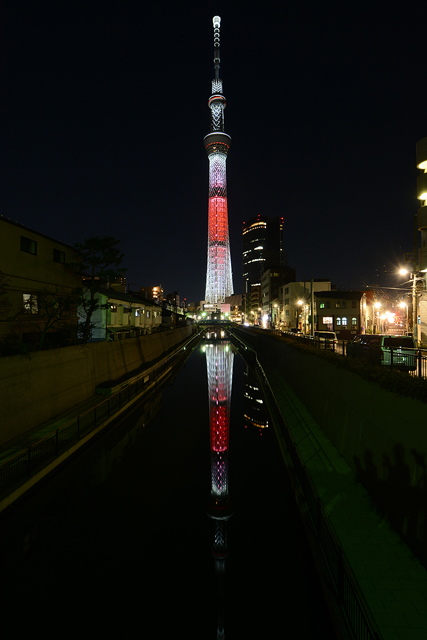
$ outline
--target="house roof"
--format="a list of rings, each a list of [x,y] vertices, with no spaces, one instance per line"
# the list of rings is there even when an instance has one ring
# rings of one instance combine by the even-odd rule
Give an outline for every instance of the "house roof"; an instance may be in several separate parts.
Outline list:
[[[7,223],[25,230],[35,234],[41,237],[43,237],[51,241],[64,246],[78,254],[78,250],[74,247],[62,241],[47,235],[31,228],[23,225],[15,221],[10,220],[2,215],[0,215],[0,221]]]
[[[129,294],[117,291],[111,288],[102,288],[98,291],[103,295],[104,295],[110,300],[115,300],[123,302],[133,303],[137,304],[141,304],[152,307],[157,306],[151,301],[141,296],[130,293]]]

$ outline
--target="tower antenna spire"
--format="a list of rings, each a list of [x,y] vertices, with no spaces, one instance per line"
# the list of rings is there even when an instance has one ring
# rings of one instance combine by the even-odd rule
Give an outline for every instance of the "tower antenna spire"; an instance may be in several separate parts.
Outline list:
[[[218,16],[214,16],[212,20],[214,29],[214,59],[215,79],[217,80],[219,79],[220,57],[220,28],[221,18]]]

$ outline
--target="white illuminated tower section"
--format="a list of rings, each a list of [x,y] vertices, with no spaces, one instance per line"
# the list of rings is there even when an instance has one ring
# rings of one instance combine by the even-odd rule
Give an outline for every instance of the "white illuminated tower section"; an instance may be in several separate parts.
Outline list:
[[[219,77],[220,59],[220,17],[216,15],[213,19],[214,35],[214,64],[215,76],[212,82],[212,94],[208,101],[208,105],[211,111],[211,133],[204,138],[204,143],[209,161],[209,198],[207,268],[205,302],[219,307],[225,301],[225,297],[233,294],[231,259],[229,240],[226,175],[226,161],[232,138],[224,132],[224,111],[226,104],[222,89],[222,81]]]

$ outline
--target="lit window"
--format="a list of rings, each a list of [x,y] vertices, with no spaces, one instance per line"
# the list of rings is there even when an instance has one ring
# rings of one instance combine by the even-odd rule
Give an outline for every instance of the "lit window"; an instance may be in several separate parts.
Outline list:
[[[344,317],[342,319],[342,324],[343,326],[347,326],[347,319],[348,318]]]
[[[27,293],[29,294],[23,294],[23,302],[24,312],[28,314],[32,314],[33,315],[38,313],[38,302],[37,295]]]
[[[336,319],[336,324],[337,326],[341,326],[341,319],[342,318],[338,317]]]
[[[355,327],[357,326],[357,319],[358,318],[354,317],[352,319],[352,326]]]
[[[117,305],[115,304],[111,304],[110,307],[110,309],[112,313],[116,313],[117,311]]]
[[[140,309],[138,308],[136,309],[135,310],[135,317],[140,317]]]
[[[323,323],[324,325],[328,325],[333,323],[333,318],[331,317],[325,317],[327,316],[323,317]]]
[[[20,246],[21,250],[22,251],[35,255],[37,255],[37,242],[28,238],[21,236],[20,242]]]
[[[341,302],[339,301],[337,301],[335,306],[336,306],[337,309],[341,308]]]
[[[320,304],[320,309],[324,309],[325,308],[325,304],[326,303],[322,302]]]

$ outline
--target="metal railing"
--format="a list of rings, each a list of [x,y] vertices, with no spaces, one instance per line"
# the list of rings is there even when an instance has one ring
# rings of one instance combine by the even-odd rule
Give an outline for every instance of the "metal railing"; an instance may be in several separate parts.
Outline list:
[[[179,349],[149,369],[142,373],[127,386],[114,393],[44,437],[0,464],[0,496],[14,489],[51,462],[78,441],[115,414],[124,406],[168,370],[174,361],[181,357],[184,353],[201,334],[200,332],[195,335]]]
[[[391,370],[404,370],[417,377],[427,378],[427,353],[425,349],[419,348],[412,349],[408,348],[404,348],[403,352],[396,347],[378,348],[373,347],[361,349],[359,354],[355,354],[355,357],[359,357],[364,359],[370,363],[381,366],[385,366]],[[335,342],[331,340],[324,340],[306,335],[289,332],[278,332],[283,335],[292,340],[320,349],[330,350],[343,356],[347,356],[347,346],[350,341],[341,341]]]
[[[354,576],[342,550],[317,493],[316,489],[302,460],[294,440],[280,409],[262,366],[258,359],[256,351],[247,345],[233,331],[229,331],[233,338],[238,342],[244,353],[244,358],[248,360],[257,370],[263,385],[265,393],[269,399],[270,413],[275,413],[272,417],[284,439],[293,467],[294,474],[306,503],[312,528],[319,543],[329,571],[337,598],[357,639],[362,640],[380,640],[380,636]]]

